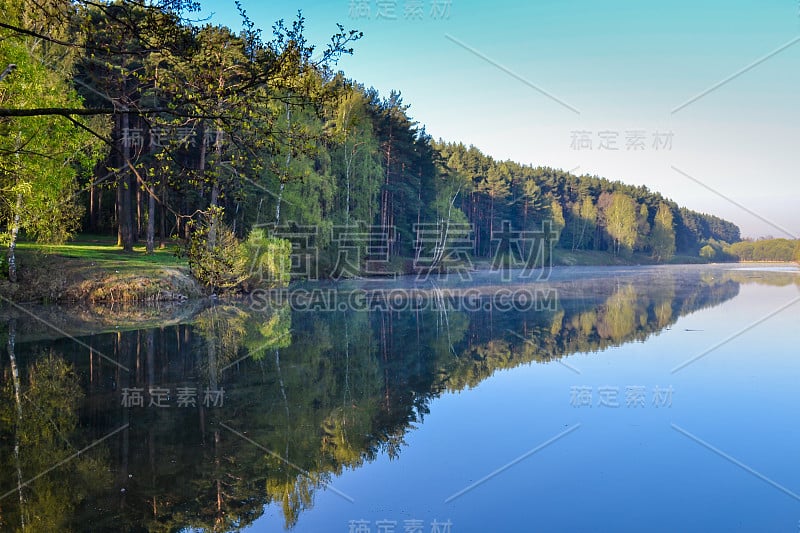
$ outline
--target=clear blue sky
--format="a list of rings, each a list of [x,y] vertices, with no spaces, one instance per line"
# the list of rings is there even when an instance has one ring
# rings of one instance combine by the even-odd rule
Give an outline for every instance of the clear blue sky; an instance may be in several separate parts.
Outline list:
[[[738,223],[746,237],[800,235],[800,0],[700,1],[645,2],[640,0],[531,0],[524,2],[473,0],[381,0],[285,1],[241,0],[251,19],[269,35],[272,23],[279,18],[291,20],[300,8],[307,19],[309,41],[324,45],[339,24],[364,31],[365,37],[355,45],[355,55],[340,60],[339,67],[349,76],[386,94],[393,88],[401,91],[412,115],[436,138],[473,144],[493,157],[562,168],[648,186],[692,209],[717,214]],[[201,1],[211,21],[239,28],[239,20],[232,0]],[[671,139],[672,147],[653,148],[655,135],[672,133],[658,138],[664,143]],[[592,146],[579,150],[571,146],[575,137]],[[709,89],[714,89],[680,109],[676,109]],[[618,147],[616,151],[599,148],[606,138],[605,144]],[[629,141],[640,149],[627,149]]]

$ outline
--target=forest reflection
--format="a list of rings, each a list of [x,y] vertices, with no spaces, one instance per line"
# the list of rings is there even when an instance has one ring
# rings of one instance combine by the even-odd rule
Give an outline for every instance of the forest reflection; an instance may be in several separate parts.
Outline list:
[[[664,274],[645,281],[610,278],[588,290],[562,291],[555,309],[519,312],[426,310],[408,311],[293,312],[286,306],[255,313],[239,306],[219,304],[203,309],[187,323],[134,331],[123,331],[52,341],[28,340],[19,333],[22,319],[8,319],[5,330],[0,409],[0,530],[67,531],[89,524],[97,531],[174,531],[189,527],[220,531],[242,528],[260,517],[269,503],[281,507],[286,528],[292,528],[314,501],[314,496],[345,470],[359,467],[383,454],[395,459],[404,448],[404,436],[425,418],[432,398],[476,386],[497,371],[532,362],[546,363],[580,352],[593,352],[648,337],[673,324],[681,315],[721,303],[737,295],[740,284],[759,280],[746,272],[721,276],[698,273],[692,277]],[[143,390],[143,405],[125,406],[125,395],[136,389]],[[212,402],[205,391],[225,392]]]

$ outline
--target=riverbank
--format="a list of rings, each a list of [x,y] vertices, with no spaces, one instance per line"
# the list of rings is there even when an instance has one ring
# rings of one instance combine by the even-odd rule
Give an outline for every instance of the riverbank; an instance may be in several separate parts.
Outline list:
[[[708,264],[706,260],[695,256],[677,255],[668,262],[659,262],[653,259],[650,255],[635,253],[629,256],[618,255],[606,251],[584,250],[567,250],[557,248],[553,250],[552,266],[626,266],[672,264]],[[488,270],[492,268],[492,261],[488,259],[475,260],[473,265],[476,270]]]
[[[176,302],[199,299],[204,296],[203,288],[194,280],[185,261],[176,255],[177,243],[168,244],[158,248],[153,255],[146,255],[143,245],[130,252],[123,252],[109,236],[82,236],[73,242],[57,246],[38,245],[29,243],[20,244],[18,249],[19,281],[11,284],[7,279],[0,279],[0,297],[15,303],[103,304],[130,304]],[[603,251],[566,250],[554,249],[552,261],[553,266],[584,266],[611,267],[659,264],[646,254],[636,254],[626,257]],[[678,255],[669,264],[706,264],[705,260],[699,257]],[[476,271],[492,270],[492,261],[487,259],[474,259],[471,268]],[[397,264],[411,264],[407,261]]]
[[[158,248],[153,255],[147,255],[143,247],[135,247],[132,252],[124,252],[107,237],[92,238],[87,237],[65,245],[49,246],[21,243],[17,251],[18,283],[11,283],[6,279],[0,279],[0,296],[17,303],[131,303],[174,302],[198,298],[203,295],[201,288],[192,277],[185,262],[175,256],[175,245]]]

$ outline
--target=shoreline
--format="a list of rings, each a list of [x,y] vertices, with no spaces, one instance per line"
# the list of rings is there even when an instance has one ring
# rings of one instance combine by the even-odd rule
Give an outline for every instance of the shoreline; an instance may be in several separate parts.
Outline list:
[[[103,262],[55,253],[51,254],[28,255],[20,270],[20,278],[16,284],[0,279],[0,299],[4,303],[64,306],[68,307],[121,305],[144,307],[190,302],[204,302],[211,296],[190,274],[188,266],[175,261],[171,264],[142,264],[136,261],[135,256],[123,256],[120,251],[112,260]],[[706,262],[690,256],[676,256],[671,262],[659,263],[646,256],[636,255],[627,258],[600,251],[579,251],[555,250],[551,268],[556,271],[577,267],[608,269],[627,267],[688,266],[782,265],[798,267],[798,263],[775,261],[719,262]],[[475,260],[465,272],[482,277],[503,270],[494,268],[489,260]],[[386,277],[373,276],[339,281],[343,282],[358,281],[373,282],[388,281]],[[223,300],[237,301],[248,296],[243,293],[218,296]],[[414,273],[397,273],[395,281],[414,279]],[[293,281],[292,285],[318,282],[327,283],[334,280]]]
[[[371,304],[389,301],[394,306],[394,292],[405,292],[409,298],[471,299],[472,303],[481,302],[495,293],[505,294],[516,290],[548,292],[547,302],[552,303],[551,291],[557,291],[557,301],[585,298],[605,299],[611,293],[602,287],[618,286],[619,282],[627,277],[632,281],[647,278],[656,284],[678,277],[685,273],[707,270],[719,282],[760,283],[764,272],[785,273],[782,284],[795,284],[800,288],[800,266],[795,263],[748,262],[732,263],[597,266],[593,265],[555,266],[546,280],[526,279],[516,276],[504,281],[499,271],[477,270],[469,281],[459,280],[458,274],[447,280],[418,281],[414,276],[401,276],[396,279],[370,278],[327,281],[298,282],[281,289],[272,289],[274,295],[295,293],[288,300],[272,299],[267,295],[241,294],[218,298],[206,296],[169,301],[120,302],[18,303],[3,296],[0,302],[0,322],[19,321],[17,328],[19,342],[60,338],[66,336],[80,337],[106,333],[192,323],[200,313],[214,306],[249,306],[251,312],[271,314],[282,304],[298,311],[315,311],[320,297],[333,291],[338,293],[345,302],[351,296],[361,296]],[[292,305],[299,302],[302,306],[296,309]],[[378,304],[374,310],[383,309]]]

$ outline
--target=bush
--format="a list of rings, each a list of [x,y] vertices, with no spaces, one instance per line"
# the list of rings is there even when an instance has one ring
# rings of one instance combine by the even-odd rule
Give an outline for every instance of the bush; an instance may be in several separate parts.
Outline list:
[[[717,254],[716,250],[710,245],[705,245],[700,249],[699,253],[700,257],[701,257],[709,261],[713,260]]]
[[[290,241],[274,237],[268,237],[262,228],[256,228],[250,232],[243,246],[249,267],[247,276],[243,284],[245,289],[283,287],[289,284],[291,269],[291,257],[292,247]]]
[[[260,228],[253,229],[243,243],[239,241],[229,227],[221,222],[222,209],[216,208],[201,220],[190,222],[192,231],[188,242],[180,254],[186,257],[193,277],[200,283],[213,291],[223,291],[238,290],[250,291],[256,288],[270,288],[286,286],[290,282],[292,245],[288,240],[267,236],[264,230]],[[213,246],[209,246],[209,237],[214,217],[217,221]]]
[[[198,282],[214,291],[220,290],[224,291],[238,288],[248,278],[247,269],[248,260],[245,248],[240,244],[231,230],[221,222],[217,223],[215,243],[213,247],[209,247],[209,236],[211,224],[208,220],[201,223],[194,223],[189,241],[184,252],[192,274]]]
[[[797,242],[787,239],[763,239],[755,241],[743,241],[730,245],[725,251],[740,261],[781,261],[783,262],[792,261],[797,251]]]

